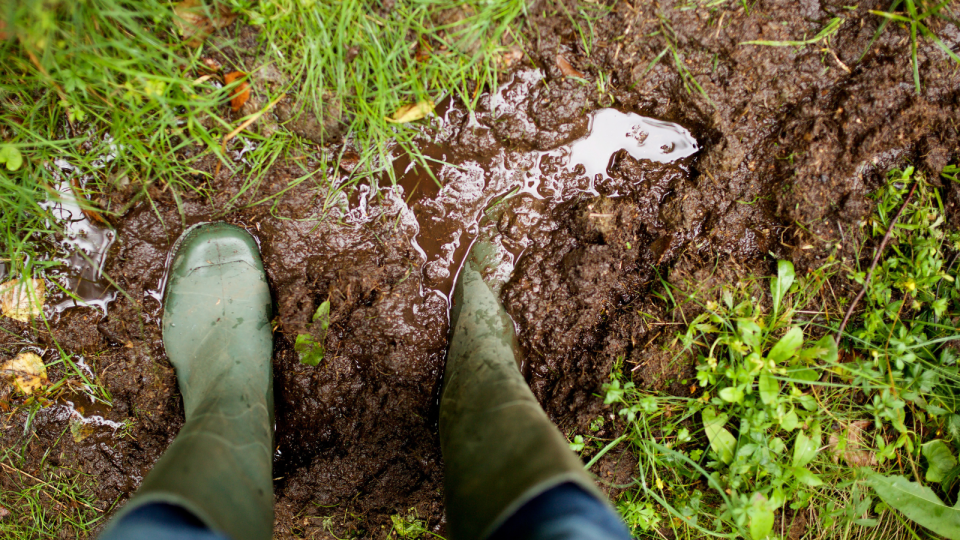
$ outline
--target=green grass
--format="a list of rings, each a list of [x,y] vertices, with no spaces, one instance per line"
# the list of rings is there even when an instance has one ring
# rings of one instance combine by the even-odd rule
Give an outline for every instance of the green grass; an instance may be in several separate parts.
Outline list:
[[[871,13],[884,19],[861,56],[861,59],[868,53],[873,44],[885,30],[890,22],[900,23],[909,33],[910,59],[914,84],[917,94],[921,93],[921,85],[919,63],[917,56],[918,50],[919,38],[929,39],[953,61],[960,65],[960,57],[947,46],[929,27],[929,21],[939,19],[949,24],[958,25],[958,14],[954,13],[950,6],[950,0],[893,0],[890,7],[887,11],[870,10]]]
[[[223,144],[226,136],[248,118],[230,118],[228,102],[234,86],[223,87],[203,64],[203,58],[221,51],[228,55],[238,46],[227,30],[216,31],[196,49],[185,44],[175,25],[174,2],[95,0],[87,2],[9,3],[4,6],[11,38],[0,43],[0,154],[22,156],[22,164],[10,158],[0,168],[0,255],[12,276],[40,274],[56,262],[36,256],[48,249],[46,242],[59,226],[40,205],[66,177],[55,163],[67,163],[76,169],[72,176],[93,200],[100,193],[123,189],[146,201],[150,187],[172,191],[177,202],[186,190],[208,196],[210,172],[197,164],[210,155],[246,181],[241,191],[256,203],[270,202],[256,192],[269,166],[285,158],[309,153],[322,159],[327,169],[315,174],[305,169],[297,182],[310,182],[334,192],[371,177],[392,179],[391,157],[405,151],[424,161],[414,143],[418,126],[389,124],[385,119],[403,104],[454,97],[472,108],[483,90],[497,84],[499,51],[511,40],[511,24],[525,9],[524,1],[505,0],[459,3],[447,0],[398,0],[389,12],[381,13],[380,2],[316,2],[308,0],[232,1],[219,3],[237,15],[237,25],[252,24],[258,33],[255,49],[243,51],[260,59],[255,67],[225,65],[223,70],[262,69],[270,63],[282,74],[283,84],[274,88],[253,88],[266,97],[251,128]],[[282,127],[270,135],[257,132],[265,107],[284,94],[303,103],[303,114],[328,115],[331,99],[339,103],[347,141],[361,157],[356,173],[346,180],[327,176],[340,155],[329,149],[320,151]],[[229,151],[252,145],[242,165],[229,158]],[[109,216],[125,210],[107,206],[100,211]],[[235,209],[236,199],[224,211]]]
[[[876,238],[885,234],[912,186],[917,189],[898,222],[855,317],[838,346],[834,336],[844,312],[824,308],[845,304],[832,296],[831,278],[842,274],[862,285],[866,276],[865,268],[847,268],[837,260],[799,277],[789,262],[780,260],[777,275],[724,286],[709,298],[688,298],[668,288],[660,295],[665,304],[697,313],[669,346],[683,349],[679,356],[695,362],[697,377],[679,382],[699,388],[692,398],[647,393],[634,386],[620,361],[614,370],[604,396],[623,421],[624,434],[613,442],[582,434],[572,444],[592,456],[618,444],[626,444],[637,459],[637,476],[616,503],[637,537],[660,537],[659,529],[671,529],[678,538],[728,537],[777,538],[786,535],[795,519],[802,538],[918,538],[930,535],[927,526],[943,533],[956,519],[932,519],[922,513],[929,505],[893,499],[891,485],[952,505],[956,501],[960,439],[957,351],[949,345],[960,337],[960,292],[956,259],[960,234],[944,231],[944,211],[939,191],[913,170],[893,171],[878,195],[877,213],[868,221],[866,233]]]
[[[0,536],[7,539],[18,540],[53,538],[87,538],[106,514],[95,506],[96,500],[92,493],[93,478],[81,472],[45,465],[40,473],[30,474],[9,463],[14,462],[9,453],[0,460],[4,480],[0,487],[0,505],[10,513],[0,520]]]

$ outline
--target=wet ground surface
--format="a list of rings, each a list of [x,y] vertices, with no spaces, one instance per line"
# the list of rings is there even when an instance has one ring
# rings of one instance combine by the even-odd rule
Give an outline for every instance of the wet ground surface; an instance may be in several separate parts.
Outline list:
[[[525,375],[549,414],[567,433],[583,428],[604,412],[598,394],[615,361],[623,359],[639,385],[685,395],[685,365],[662,347],[673,336],[675,317],[652,293],[664,278],[680,288],[705,290],[743,274],[771,272],[770,253],[793,260],[800,271],[822,263],[838,246],[840,257],[855,257],[860,221],[873,207],[868,195],[888,168],[910,162],[927,172],[957,159],[960,76],[941,51],[921,41],[922,94],[916,94],[910,76],[903,30],[888,29],[858,64],[880,20],[867,12],[889,6],[866,2],[853,9],[818,1],[759,3],[748,12],[732,1],[712,9],[619,3],[597,20],[589,54],[568,18],[552,4],[535,4],[526,23],[526,55],[497,92],[486,95],[473,116],[456,103],[445,103],[422,135],[431,173],[398,155],[398,183],[344,193],[335,188],[350,181],[348,170],[324,171],[319,153],[280,163],[258,184],[247,190],[240,152],[235,173],[207,162],[209,199],[150,187],[151,202],[120,192],[110,204],[130,207],[111,229],[67,203],[60,218],[73,220],[77,238],[62,240],[71,266],[49,276],[77,298],[48,285],[49,330],[4,319],[0,347],[5,357],[28,349],[42,354],[48,364],[60,358],[57,343],[72,360],[50,367],[52,381],[69,372],[74,383],[32,419],[24,410],[3,416],[2,445],[26,445],[27,472],[43,461],[77,467],[94,476],[103,508],[130,495],[183,424],[174,372],[164,356],[159,326],[165,267],[170,247],[186,226],[220,218],[246,227],[259,240],[278,311],[274,362],[277,420],[275,465],[278,537],[383,536],[390,527],[389,515],[415,510],[435,532],[443,533],[442,469],[435,418],[447,340],[447,298],[462,257],[477,236],[491,239],[500,249],[502,299],[517,325]],[[309,318],[324,300],[332,302],[326,357],[316,368],[300,364],[291,344],[299,333],[321,334]],[[747,39],[786,40],[815,34],[837,15],[845,21],[829,45],[779,48],[738,44]],[[601,464],[601,475],[630,475],[630,465],[613,454]],[[110,395],[92,402],[82,376],[100,381]],[[956,224],[960,193],[948,184],[944,196]],[[956,27],[937,29],[948,46],[960,45]],[[66,186],[84,183],[71,177],[69,163],[57,163]],[[584,77],[565,78],[558,56]],[[617,429],[608,421],[600,435]],[[270,203],[244,207],[269,196]]]

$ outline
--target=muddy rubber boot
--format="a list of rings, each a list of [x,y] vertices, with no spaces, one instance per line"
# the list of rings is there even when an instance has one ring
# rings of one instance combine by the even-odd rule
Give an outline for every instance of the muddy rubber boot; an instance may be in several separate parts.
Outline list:
[[[492,264],[492,246],[478,241],[465,262],[455,286],[451,318],[452,338],[444,375],[444,386],[440,407],[440,436],[445,467],[444,478],[446,512],[452,540],[484,540],[525,503],[552,488],[568,482],[574,483],[603,502],[607,501],[586,472],[581,461],[570,449],[567,441],[541,408],[520,372],[514,354],[514,334],[512,322],[480,274]]]
[[[273,517],[272,470],[272,438],[273,428],[271,298],[258,248],[253,238],[240,228],[224,224],[207,224],[191,228],[182,236],[169,275],[163,315],[163,340],[167,355],[176,371],[185,409],[185,422],[178,436],[144,480],[138,492],[112,523],[118,523],[122,516],[149,503],[170,503],[187,509],[211,529],[224,532],[235,540],[264,540],[272,537]]]

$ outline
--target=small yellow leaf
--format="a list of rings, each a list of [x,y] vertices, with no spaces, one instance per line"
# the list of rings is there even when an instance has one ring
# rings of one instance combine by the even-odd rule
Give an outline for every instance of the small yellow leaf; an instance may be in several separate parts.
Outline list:
[[[0,372],[5,377],[12,377],[14,384],[23,394],[28,395],[48,384],[48,378],[46,369],[41,358],[33,352],[23,352],[13,359],[0,366]]]
[[[389,123],[394,123],[398,124],[411,122],[421,119],[434,110],[435,105],[432,100],[426,100],[413,104],[409,104],[402,106],[391,116],[384,119]]]
[[[80,418],[72,417],[69,426],[73,440],[78,443],[85,439],[94,433],[94,427],[84,422],[80,416]]]
[[[45,289],[45,282],[40,279],[14,279],[0,285],[0,311],[3,315],[22,322],[29,322],[31,318],[41,314],[44,301]]]

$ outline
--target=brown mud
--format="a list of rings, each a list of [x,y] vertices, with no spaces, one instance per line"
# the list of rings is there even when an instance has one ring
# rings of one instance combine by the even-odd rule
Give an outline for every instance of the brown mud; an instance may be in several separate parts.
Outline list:
[[[597,37],[585,44],[566,14],[578,6],[535,1],[525,22],[525,57],[501,89],[486,96],[474,116],[451,103],[425,127],[423,142],[433,176],[400,156],[397,185],[360,186],[349,195],[336,188],[350,182],[347,170],[324,171],[320,153],[281,163],[249,190],[238,150],[236,173],[207,161],[206,197],[186,194],[180,200],[157,186],[116,222],[115,239],[81,247],[91,260],[104,253],[103,278],[88,264],[50,277],[95,304],[84,308],[62,293],[49,302],[50,329],[3,319],[0,346],[4,358],[31,347],[49,363],[59,359],[58,343],[73,361],[50,367],[52,381],[76,372],[103,383],[112,406],[91,402],[82,381],[32,417],[24,407],[3,415],[2,445],[24,447],[23,471],[35,473],[42,463],[71,466],[94,476],[102,511],[130,496],[183,424],[174,372],[164,356],[159,325],[164,274],[169,248],[186,226],[218,218],[245,226],[259,240],[277,308],[275,357],[277,538],[385,537],[393,514],[407,515],[411,508],[437,533],[443,534],[442,469],[436,421],[447,336],[447,296],[463,255],[479,234],[499,245],[504,272],[493,277],[518,328],[525,375],[550,416],[567,432],[581,430],[601,415],[604,435],[616,429],[597,394],[619,358],[641,386],[687,396],[687,366],[663,349],[675,332],[676,315],[651,293],[662,289],[661,278],[691,292],[773,269],[770,255],[792,259],[802,273],[832,255],[854,261],[862,238],[858,224],[873,208],[868,196],[891,167],[912,163],[931,177],[959,155],[960,75],[940,50],[922,39],[919,54],[923,93],[916,94],[909,74],[907,33],[891,25],[858,63],[881,19],[867,12],[888,5],[864,1],[855,8],[818,0],[799,2],[724,3],[709,9],[665,2],[585,6]],[[317,368],[300,364],[291,344],[298,333],[318,333],[309,318],[323,300],[332,302],[326,356]],[[741,45],[746,39],[785,40],[814,35],[837,15],[845,21],[829,42],[800,48]],[[599,463],[600,474],[622,484],[633,468],[613,454]],[[958,187],[944,187],[953,224],[960,222]],[[960,42],[957,28],[930,23],[955,51]],[[556,60],[561,55],[583,78],[566,78]],[[134,194],[120,192],[111,203],[123,204]],[[840,283],[839,295],[851,295],[853,285]],[[88,281],[101,290],[79,290]],[[246,208],[267,196],[271,202]]]

